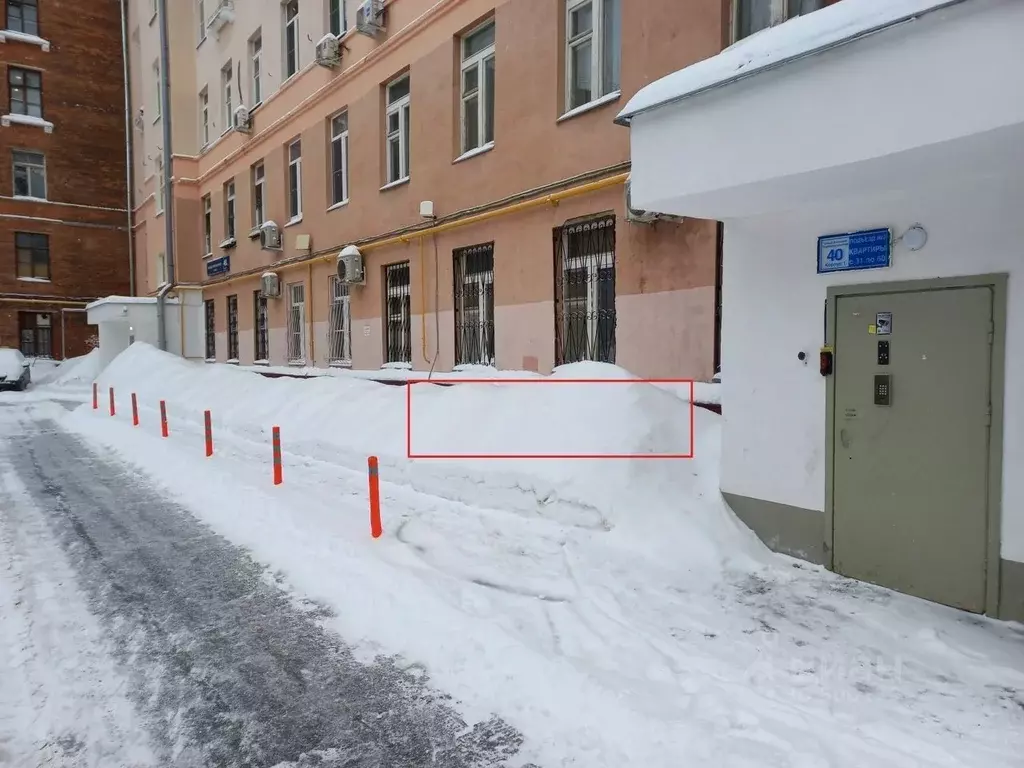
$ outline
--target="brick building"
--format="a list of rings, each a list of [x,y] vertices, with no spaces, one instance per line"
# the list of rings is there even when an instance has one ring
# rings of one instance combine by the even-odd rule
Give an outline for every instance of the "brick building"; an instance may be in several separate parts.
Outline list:
[[[0,253],[0,346],[19,347],[26,355],[46,357],[74,356],[86,352],[92,331],[85,321],[84,305],[94,298],[130,292],[125,135],[125,112],[120,3],[116,0],[0,0],[0,64],[4,85],[0,101]]]

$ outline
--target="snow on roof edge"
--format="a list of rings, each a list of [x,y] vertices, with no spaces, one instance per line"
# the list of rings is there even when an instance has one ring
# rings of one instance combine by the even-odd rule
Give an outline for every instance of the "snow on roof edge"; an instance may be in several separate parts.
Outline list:
[[[154,304],[158,301],[156,296],[137,296],[133,297],[116,295],[99,298],[85,306],[86,310],[109,304]],[[178,303],[178,298],[166,297],[165,303],[170,304],[174,304]]]
[[[914,19],[922,15],[966,2],[966,0],[844,0],[827,7],[760,31],[736,43],[713,56],[665,76],[645,86],[634,95],[613,121],[627,127],[634,116],[652,110],[826,50]]]

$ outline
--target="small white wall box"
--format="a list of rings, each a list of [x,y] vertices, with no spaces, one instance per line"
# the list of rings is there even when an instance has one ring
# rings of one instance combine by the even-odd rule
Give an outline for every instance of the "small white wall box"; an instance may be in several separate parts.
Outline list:
[[[420,216],[426,218],[434,218],[434,206],[433,202],[429,200],[425,200],[420,202]]]

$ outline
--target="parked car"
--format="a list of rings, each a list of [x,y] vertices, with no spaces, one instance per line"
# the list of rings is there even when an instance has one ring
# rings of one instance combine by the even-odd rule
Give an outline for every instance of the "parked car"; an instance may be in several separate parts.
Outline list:
[[[21,391],[26,389],[31,379],[30,363],[18,349],[0,348],[0,390],[11,389]]]

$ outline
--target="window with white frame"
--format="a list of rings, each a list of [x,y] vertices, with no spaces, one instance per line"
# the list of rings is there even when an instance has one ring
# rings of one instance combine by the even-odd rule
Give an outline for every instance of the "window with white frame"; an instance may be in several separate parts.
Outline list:
[[[42,199],[46,199],[46,186],[45,157],[42,153],[27,151],[14,150],[12,154],[13,164],[14,195],[18,197],[28,197]]]
[[[387,183],[394,183],[409,178],[410,170],[410,143],[409,139],[410,127],[410,77],[406,75],[387,86],[386,130],[387,160]]]
[[[463,153],[494,143],[495,25],[492,21],[465,36],[462,40],[461,97],[462,149]]]
[[[262,40],[261,33],[257,32],[255,36],[251,39],[249,44],[250,62],[250,76],[251,80],[250,87],[251,102],[254,107],[263,101],[262,84]]]
[[[235,185],[234,178],[224,185],[225,213],[225,236],[226,240],[234,240],[236,236],[236,228],[235,221],[236,217],[235,200]]]
[[[621,59],[621,15],[620,0],[567,0],[565,25],[566,33],[566,109],[570,111],[618,91]]]
[[[210,138],[209,99],[208,88],[204,87],[199,96],[200,132],[201,146],[205,147],[209,144]]]
[[[157,179],[155,195],[156,213],[161,214],[164,210],[165,179],[163,162],[162,158],[158,158],[156,162],[157,168]]]
[[[298,0],[288,0],[284,6],[285,24],[284,59],[285,79],[291,77],[297,73],[299,68],[299,33]]]
[[[155,84],[154,93],[154,114],[153,123],[159,122],[161,116],[162,98],[162,79],[159,59],[153,62],[152,69]]]
[[[39,36],[37,0],[7,0],[7,10],[6,29],[30,35]]]
[[[351,364],[351,311],[349,286],[341,281],[337,275],[332,275],[330,281],[330,312],[329,335],[329,363],[333,365],[344,365]]]
[[[287,323],[288,343],[288,362],[304,362],[305,356],[305,287],[304,283],[294,283],[288,285],[288,291],[289,307]]]
[[[347,201],[349,195],[348,172],[348,117],[346,111],[331,118],[331,205],[339,205]]]
[[[345,0],[328,0],[328,13],[329,31],[338,38],[345,33],[347,29],[347,23],[346,4]]]
[[[826,0],[734,0],[734,40],[739,41],[757,32],[790,19],[823,8]]]
[[[302,216],[302,184],[301,161],[301,140],[296,140],[288,146],[288,200],[290,221],[297,221]]]
[[[205,0],[196,0],[197,20],[198,25],[197,34],[197,44],[203,42],[206,38],[206,25]]]
[[[253,228],[257,228],[265,222],[265,171],[263,163],[261,162],[254,165],[252,168]]]
[[[223,113],[222,118],[222,133],[225,133],[231,129],[233,124],[233,83],[232,64],[230,61],[221,69],[221,80],[222,102]]]
[[[213,250],[212,235],[212,203],[210,195],[206,195],[202,198],[203,214],[204,254],[208,256],[212,254]]]

